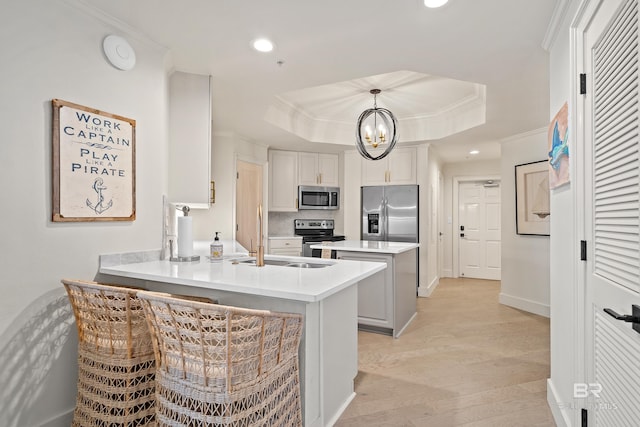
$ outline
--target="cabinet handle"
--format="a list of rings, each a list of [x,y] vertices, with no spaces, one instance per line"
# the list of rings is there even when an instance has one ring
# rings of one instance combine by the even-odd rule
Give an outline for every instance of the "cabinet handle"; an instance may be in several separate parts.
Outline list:
[[[298,198],[296,198],[295,203],[295,208],[298,209]]]
[[[392,172],[388,171],[388,182],[391,182],[391,173]]]
[[[319,177],[319,182],[321,185],[322,181],[322,175],[320,172]]]
[[[215,204],[215,181],[212,180],[210,183],[211,194],[210,199],[210,204]]]

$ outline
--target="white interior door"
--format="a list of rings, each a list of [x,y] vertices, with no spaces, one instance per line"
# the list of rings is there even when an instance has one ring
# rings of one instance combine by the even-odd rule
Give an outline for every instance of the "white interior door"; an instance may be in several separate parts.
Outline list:
[[[621,314],[631,314],[633,304],[640,304],[640,162],[638,69],[638,0],[603,0],[594,13],[584,35],[584,65],[588,83],[584,106],[585,176],[585,232],[587,243],[585,315],[587,362],[587,383],[574,390],[574,397],[586,399],[585,406],[589,412],[589,425],[614,427],[640,425],[640,333],[633,330],[631,324],[616,319],[604,311],[610,309]]]
[[[464,277],[497,280],[501,279],[501,247],[500,188],[497,183],[490,185],[474,182],[460,182],[459,187],[459,231],[458,229],[460,275]]]

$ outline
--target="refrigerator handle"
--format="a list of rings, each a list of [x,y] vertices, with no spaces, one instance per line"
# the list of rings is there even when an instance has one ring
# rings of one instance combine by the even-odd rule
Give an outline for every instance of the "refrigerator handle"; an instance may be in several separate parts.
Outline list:
[[[383,224],[381,236],[382,240],[387,240],[388,238],[388,203],[386,195],[383,199],[382,204],[382,214]]]

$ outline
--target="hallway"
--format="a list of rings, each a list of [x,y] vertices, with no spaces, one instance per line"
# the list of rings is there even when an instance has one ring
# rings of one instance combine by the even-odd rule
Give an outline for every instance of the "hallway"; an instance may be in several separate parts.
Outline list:
[[[440,427],[555,426],[546,399],[546,381],[549,376],[549,319],[517,310],[497,303],[501,282],[471,279],[441,279],[439,286],[430,298],[418,298],[418,316],[399,339],[359,331],[359,372],[355,382],[356,396],[336,425],[340,427],[361,426],[415,427],[419,426]]]

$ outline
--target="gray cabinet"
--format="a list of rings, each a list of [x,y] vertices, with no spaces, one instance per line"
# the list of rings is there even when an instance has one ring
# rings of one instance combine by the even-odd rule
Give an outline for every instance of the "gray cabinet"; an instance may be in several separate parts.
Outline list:
[[[397,254],[388,254],[365,252],[337,251],[337,259],[376,262],[383,262],[387,264],[387,268],[363,280],[358,283],[358,322],[360,329],[386,333],[398,337],[416,314],[417,295],[416,249]]]

